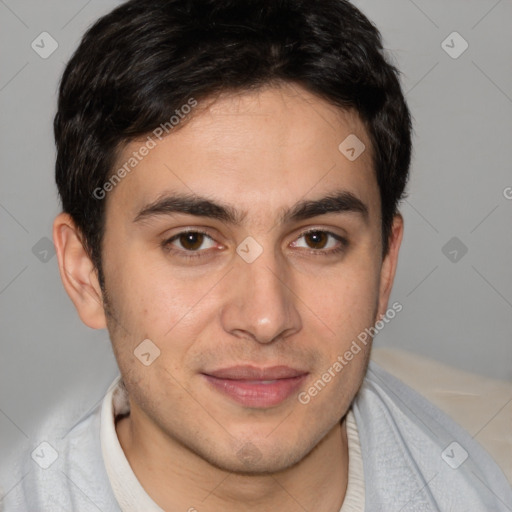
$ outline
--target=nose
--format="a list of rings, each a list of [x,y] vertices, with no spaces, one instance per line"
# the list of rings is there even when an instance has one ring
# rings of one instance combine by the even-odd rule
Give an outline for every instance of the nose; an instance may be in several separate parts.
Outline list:
[[[224,330],[232,335],[242,338],[251,339],[261,344],[267,344],[277,340],[285,338],[299,331],[302,326],[301,317],[296,306],[298,299],[293,292],[293,285],[290,274],[284,262],[280,262],[268,251],[264,251],[262,255],[250,264],[240,258],[235,261],[235,268],[229,274],[229,282],[227,286],[226,300],[221,311],[221,320]]]

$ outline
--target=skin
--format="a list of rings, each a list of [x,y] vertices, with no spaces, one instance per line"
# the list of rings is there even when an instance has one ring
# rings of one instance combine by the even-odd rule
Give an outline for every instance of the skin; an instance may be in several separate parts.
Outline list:
[[[115,424],[119,440],[130,464],[147,493],[163,510],[234,511],[270,510],[339,512],[347,489],[348,455],[345,415],[362,382],[370,354],[370,343],[305,406],[298,401],[297,392],[277,406],[258,408],[241,405],[213,388],[200,373],[241,363],[261,367],[288,365],[309,372],[299,391],[307,390],[350,346],[359,333],[376,322],[387,309],[403,231],[402,216],[395,216],[388,253],[382,257],[380,195],[372,164],[371,143],[356,113],[340,110],[296,85],[281,85],[248,92],[224,94],[209,104],[199,105],[189,121],[165,138],[108,194],[105,235],[102,256],[108,304],[99,287],[96,272],[81,243],[79,233],[69,215],[59,214],[54,223],[54,236],[62,280],[84,323],[95,329],[108,327],[118,365],[130,395],[131,414]],[[138,213],[161,197],[172,193],[195,194],[243,212],[239,223],[181,213],[147,215],[135,222]],[[334,212],[281,223],[281,212],[304,200],[318,200],[335,191],[351,192],[367,207],[367,217],[356,211]],[[366,150],[352,163],[337,148],[351,132],[364,142]],[[135,348],[148,338],[160,349],[160,356],[146,367],[134,355]],[[246,263],[235,250],[250,235],[264,250],[254,262]],[[175,238],[164,248],[162,243],[186,229],[202,229],[210,235],[187,245],[187,238]],[[142,143],[133,141],[118,155],[121,166]],[[302,235],[304,230],[314,230],[346,237],[346,247],[327,234]],[[202,256],[186,260],[186,255],[200,251]],[[327,251],[342,246],[341,252],[332,255]]]

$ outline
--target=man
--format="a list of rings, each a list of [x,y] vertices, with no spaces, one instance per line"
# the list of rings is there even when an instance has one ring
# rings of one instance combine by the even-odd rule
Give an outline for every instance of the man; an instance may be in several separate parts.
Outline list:
[[[57,150],[56,179],[64,209],[53,226],[62,281],[83,322],[93,329],[108,328],[120,372],[100,407],[72,427],[65,437],[47,441],[60,457],[47,468],[23,468],[27,476],[5,500],[6,510],[269,511],[511,511],[512,491],[497,465],[470,436],[432,405],[369,360],[372,336],[402,309],[400,303],[388,304],[404,229],[398,206],[406,185],[411,153],[411,122],[395,69],[385,60],[378,30],[346,1],[139,0],[127,2],[101,19],[87,32],[63,74],[55,123]]]

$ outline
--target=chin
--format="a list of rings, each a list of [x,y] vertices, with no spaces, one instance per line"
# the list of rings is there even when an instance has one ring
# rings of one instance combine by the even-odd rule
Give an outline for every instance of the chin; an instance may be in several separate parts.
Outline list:
[[[282,443],[279,445],[271,445],[267,444],[263,447],[256,442],[248,441],[234,447],[228,447],[222,453],[218,451],[210,451],[207,453],[196,451],[196,454],[213,466],[221,470],[241,475],[249,475],[253,476],[275,474],[286,470],[301,462],[315,447],[314,442],[310,448],[294,444],[286,450]]]

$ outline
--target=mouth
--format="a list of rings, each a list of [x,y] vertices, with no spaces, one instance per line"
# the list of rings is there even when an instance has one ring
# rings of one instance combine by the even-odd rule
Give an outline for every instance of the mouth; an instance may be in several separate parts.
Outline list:
[[[277,406],[296,392],[300,388],[309,372],[285,366],[277,366],[265,368],[259,368],[252,366],[234,366],[208,372],[201,373],[212,388],[236,402],[247,407],[258,408],[267,408]]]

